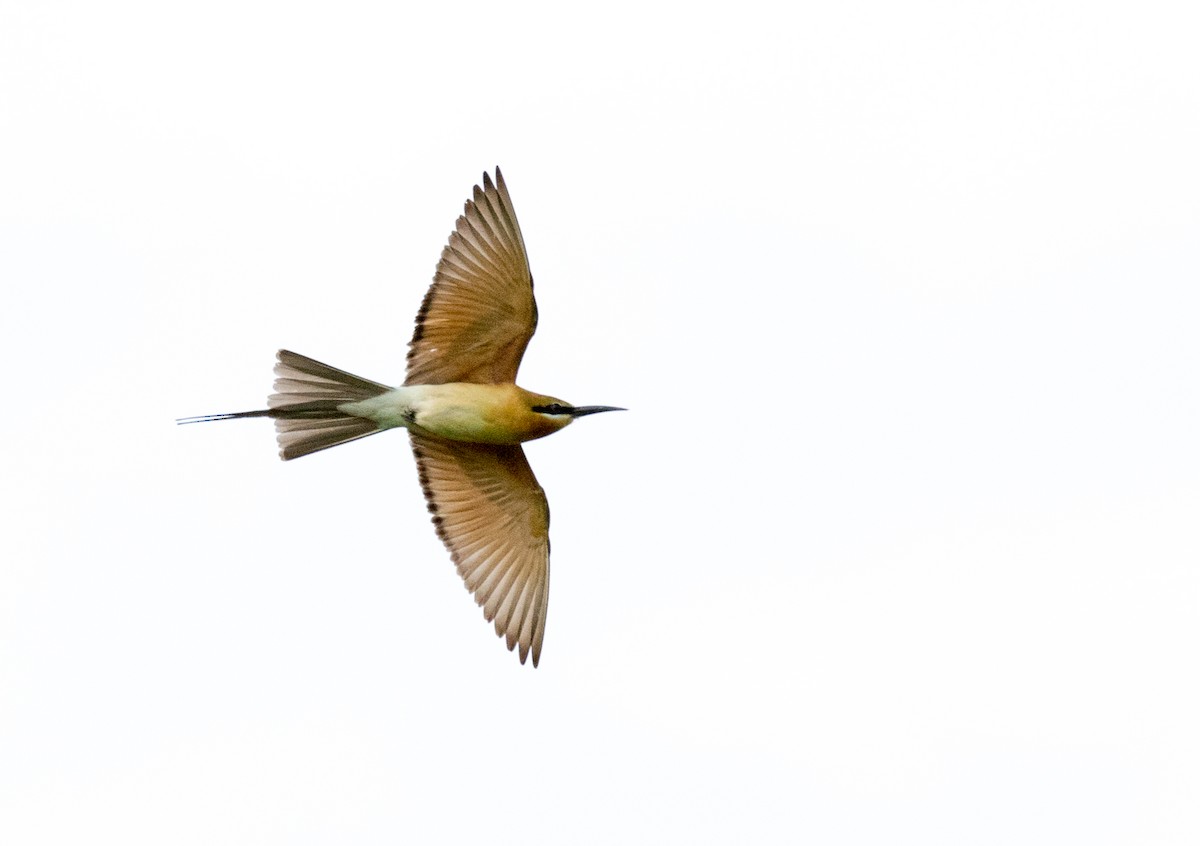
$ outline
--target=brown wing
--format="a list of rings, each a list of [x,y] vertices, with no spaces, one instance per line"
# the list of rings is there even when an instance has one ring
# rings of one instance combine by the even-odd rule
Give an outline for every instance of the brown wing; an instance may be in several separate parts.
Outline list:
[[[460,382],[489,383],[513,383],[523,354],[536,327],[537,317],[530,271],[521,232],[499,167],[494,185],[486,172],[483,176],[483,187],[475,186],[473,199],[468,200],[438,264],[434,280],[420,308],[408,356],[406,385]]]
[[[498,446],[453,442],[410,433],[422,487],[435,525],[466,585],[511,651],[517,643],[522,664],[531,650],[535,668],[540,658],[547,611],[549,568],[549,511],[546,498],[531,469],[520,446]]]

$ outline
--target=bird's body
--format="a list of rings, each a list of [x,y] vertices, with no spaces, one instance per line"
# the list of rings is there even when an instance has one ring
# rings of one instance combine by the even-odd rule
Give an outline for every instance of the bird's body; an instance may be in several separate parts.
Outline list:
[[[538,665],[545,629],[549,573],[549,508],[520,444],[556,432],[580,416],[617,409],[606,406],[575,407],[556,398],[527,391],[515,385],[516,371],[538,321],[524,242],[499,168],[494,185],[486,172],[453,231],[416,319],[405,384],[397,388],[370,381],[287,350],[278,351],[275,388],[267,409],[182,419],[184,423],[251,417],[274,418],[282,459],[289,460],[393,428],[408,429],[422,487],[437,530],[465,582],[510,650],[518,647],[522,664],[530,652]]]
[[[499,445],[512,445],[543,437],[561,429],[574,417],[534,412],[533,407],[566,406],[562,401],[529,392],[513,384],[450,383],[439,385],[401,386],[372,398],[339,406],[339,411],[373,421],[382,428],[404,427],[413,432],[463,442]]]

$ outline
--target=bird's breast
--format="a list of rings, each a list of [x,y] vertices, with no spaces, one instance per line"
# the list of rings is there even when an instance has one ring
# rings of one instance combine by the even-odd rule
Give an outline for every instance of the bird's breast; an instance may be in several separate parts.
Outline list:
[[[468,383],[398,387],[370,400],[340,406],[340,410],[369,419],[386,428],[403,427],[455,441],[503,445],[517,444],[550,433],[542,416],[532,412],[522,391],[513,384],[491,385]]]

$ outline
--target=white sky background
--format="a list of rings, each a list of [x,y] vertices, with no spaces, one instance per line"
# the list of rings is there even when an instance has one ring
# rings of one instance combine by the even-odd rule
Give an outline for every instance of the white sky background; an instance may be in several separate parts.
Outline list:
[[[0,461],[0,841],[10,844],[639,843],[1185,844],[1200,840],[1200,616],[1200,55],[1194,3],[829,3],[708,9],[635,4],[582,11],[494,3],[333,5],[0,2],[0,349],[6,363]],[[276,348],[287,347],[377,380],[399,383],[413,316],[470,187],[496,163],[504,168],[529,248],[542,317],[520,383],[576,402],[629,406],[527,448],[554,511],[552,600],[542,668],[521,667],[483,621],[430,527],[404,435],[390,434],[283,465],[266,421],[176,428],[176,416],[263,407]]]

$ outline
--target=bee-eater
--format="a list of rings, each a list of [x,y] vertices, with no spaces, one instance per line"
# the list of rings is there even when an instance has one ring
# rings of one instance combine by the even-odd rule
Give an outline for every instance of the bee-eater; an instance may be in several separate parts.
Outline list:
[[[180,424],[262,416],[274,419],[281,458],[286,461],[399,426],[408,430],[422,488],[437,531],[469,589],[510,650],[517,646],[522,664],[531,651],[535,668],[540,660],[547,612],[549,572],[549,506],[519,444],[557,432],[580,416],[623,409],[606,406],[575,406],[553,397],[524,390],[515,384],[518,367],[538,321],[533,284],[523,239],[504,179],[498,167],[494,184],[486,172],[459,217],[417,315],[403,387],[393,387],[361,378],[285,349],[278,351],[274,387],[267,409],[184,418]]]

